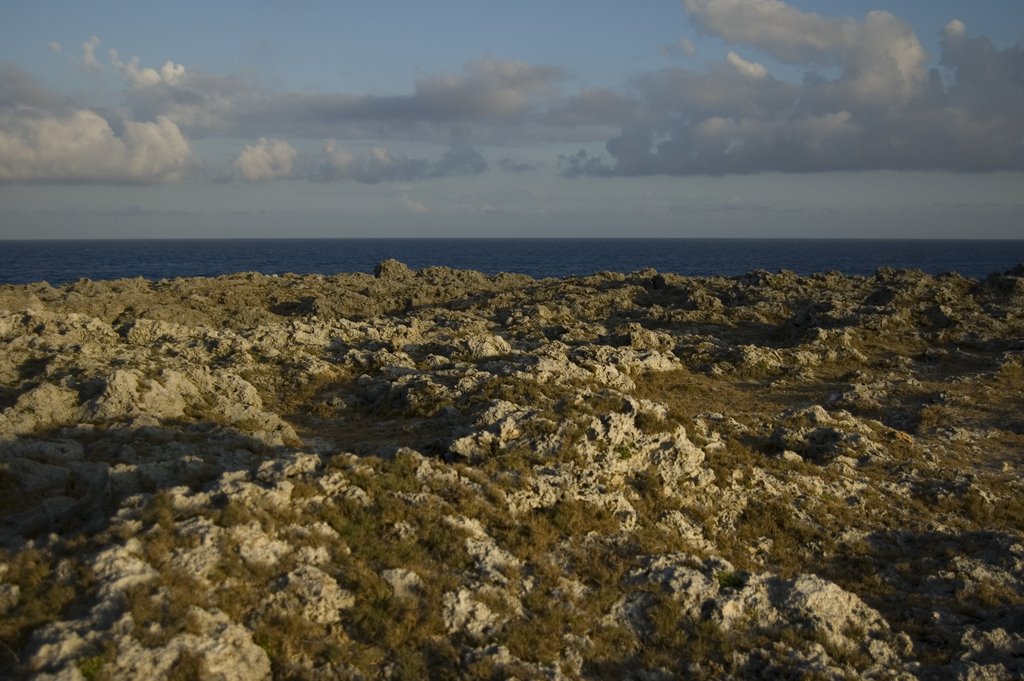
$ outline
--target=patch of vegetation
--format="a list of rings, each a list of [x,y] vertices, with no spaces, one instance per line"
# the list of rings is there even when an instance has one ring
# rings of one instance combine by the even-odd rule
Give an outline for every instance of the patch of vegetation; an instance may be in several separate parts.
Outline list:
[[[59,620],[63,612],[75,600],[79,589],[87,589],[91,582],[91,574],[78,566],[72,566],[70,573],[61,567],[60,560],[51,551],[31,548],[12,553],[0,548],[0,563],[7,567],[4,582],[18,589],[18,599],[0,620],[0,644],[8,651],[20,651],[27,642],[32,631],[41,625]],[[5,664],[0,660],[0,672]]]
[[[109,677],[106,671],[106,667],[109,661],[104,654],[80,659],[77,664],[77,668],[86,681],[106,681]]]
[[[779,500],[762,500],[756,499],[751,501],[737,519],[735,531],[727,535],[720,533],[713,537],[730,559],[743,564],[749,564],[750,556],[746,549],[764,538],[770,541],[769,560],[771,569],[788,579],[809,568],[823,552],[823,544],[830,543],[830,537],[823,529],[802,519],[789,507]]]
[[[649,601],[645,613],[648,629],[642,639],[640,657],[645,668],[664,668],[689,678],[720,678],[737,673],[733,666],[733,652],[737,647],[737,634],[723,630],[714,620],[693,618],[680,603],[667,594],[656,592],[649,594]]]
[[[182,650],[178,655],[168,670],[167,674],[164,678],[168,681],[202,681],[206,676],[206,667],[204,658],[200,655],[191,651],[186,650]]]
[[[184,632],[199,633],[189,611],[194,607],[205,608],[209,603],[209,594],[189,573],[179,569],[169,568],[162,571],[156,579],[129,588],[125,593],[127,609],[135,623],[134,636],[147,647],[157,647],[165,645],[178,634]]]
[[[746,584],[747,580],[746,576],[742,573],[734,571],[721,571],[716,574],[716,578],[721,589],[728,590],[742,589]]]

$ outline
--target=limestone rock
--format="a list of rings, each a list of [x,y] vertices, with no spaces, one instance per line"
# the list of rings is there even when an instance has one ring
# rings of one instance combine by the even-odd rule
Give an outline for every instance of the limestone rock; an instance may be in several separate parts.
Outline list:
[[[310,621],[320,624],[334,624],[342,618],[342,611],[353,606],[355,599],[351,593],[340,588],[336,580],[317,568],[306,564],[289,573],[281,580],[278,591],[274,595],[269,605],[291,615],[298,614]]]
[[[0,437],[10,437],[75,423],[81,418],[82,412],[77,395],[74,391],[49,383],[44,383],[18,397],[14,405],[4,410],[0,417]]]
[[[40,678],[200,676],[247,679],[277,675],[313,679],[454,675],[553,679],[608,675],[641,678],[1016,678],[1021,676],[1021,604],[1024,592],[1018,444],[1024,427],[1013,400],[1024,383],[1024,270],[1021,266],[977,282],[958,276],[883,269],[869,276],[758,271],[734,277],[687,277],[651,270],[543,280],[383,262],[371,274],[261,275],[0,286],[0,607],[22,674]]]
[[[116,655],[106,669],[114,679],[145,679],[164,678],[175,668],[182,668],[183,664],[201,670],[203,675],[228,681],[262,681],[270,678],[271,668],[266,652],[253,642],[251,633],[241,626],[232,622],[222,613],[192,609],[189,614],[198,632],[181,634],[160,648],[149,648],[130,638],[120,641]]]
[[[256,521],[250,523],[233,527],[230,532],[233,540],[237,542],[239,555],[245,562],[257,567],[275,565],[292,549],[287,543],[267,535]]]
[[[423,581],[418,574],[410,570],[401,568],[395,568],[382,571],[381,578],[391,586],[394,597],[398,599],[411,599],[416,597],[422,590],[424,585]]]
[[[474,640],[481,641],[499,625],[498,616],[485,604],[473,598],[472,592],[466,589],[461,589],[456,592],[446,593],[443,598],[443,616],[447,632],[461,632]]]
[[[410,278],[414,275],[413,271],[405,264],[393,259],[388,259],[377,264],[374,269],[374,276],[380,279],[391,280],[401,280]]]

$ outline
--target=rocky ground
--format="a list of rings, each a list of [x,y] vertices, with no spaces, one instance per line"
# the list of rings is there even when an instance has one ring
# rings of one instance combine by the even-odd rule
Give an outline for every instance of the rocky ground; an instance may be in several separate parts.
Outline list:
[[[131,280],[0,287],[0,676],[47,679],[708,678],[1012,679],[1024,672],[1024,265],[983,280],[884,269],[869,277],[757,272],[734,278],[689,278],[647,271],[545,280],[435,268],[415,272],[388,260],[372,275],[311,276],[242,274],[209,279]]]

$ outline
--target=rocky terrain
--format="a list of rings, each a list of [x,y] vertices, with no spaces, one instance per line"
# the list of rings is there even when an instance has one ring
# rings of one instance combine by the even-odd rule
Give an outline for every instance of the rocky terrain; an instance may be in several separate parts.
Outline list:
[[[415,271],[389,260],[371,274],[316,276],[240,274],[210,279],[81,281],[56,289],[44,283],[0,289],[0,677],[51,679],[643,679],[699,678],[872,679],[1013,679],[1024,673],[1024,266],[980,280],[885,269],[867,277],[757,272],[734,278],[688,278],[651,271],[546,280],[436,268]]]

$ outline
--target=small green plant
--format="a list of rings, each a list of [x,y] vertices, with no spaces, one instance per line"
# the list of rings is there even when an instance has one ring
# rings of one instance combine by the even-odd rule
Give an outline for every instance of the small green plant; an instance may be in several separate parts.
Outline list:
[[[86,681],[101,681],[107,678],[107,674],[105,673],[104,669],[108,661],[105,655],[97,655],[80,660],[77,665],[79,671]]]
[[[741,573],[734,571],[720,571],[716,575],[720,588],[728,590],[739,589],[743,588],[746,584],[746,577]]]

